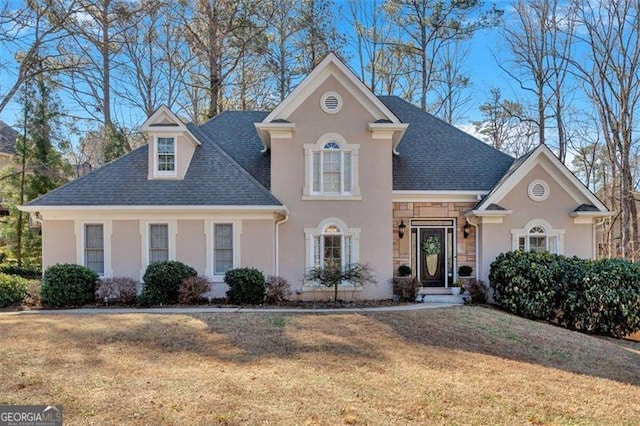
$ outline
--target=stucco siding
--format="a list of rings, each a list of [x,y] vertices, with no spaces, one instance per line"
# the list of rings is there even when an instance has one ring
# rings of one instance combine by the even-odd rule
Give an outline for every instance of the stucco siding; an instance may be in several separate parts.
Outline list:
[[[586,258],[592,258],[594,254],[593,224],[576,224],[570,215],[579,205],[589,201],[570,194],[567,189],[571,184],[564,179],[558,181],[546,170],[540,165],[536,165],[500,202],[501,206],[508,210],[514,210],[510,215],[505,216],[502,224],[482,224],[484,237],[482,241],[483,265],[481,279],[488,279],[489,265],[499,253],[512,250],[512,229],[523,229],[531,220],[545,220],[553,229],[565,231],[561,236],[563,248],[561,254]],[[528,194],[528,187],[531,182],[538,179],[542,180],[548,185],[549,195],[544,201],[532,201]]]
[[[241,249],[241,266],[255,268],[261,270],[266,276],[274,274],[275,259],[274,255],[275,241],[274,222],[270,220],[248,220],[242,222]]]
[[[197,271],[199,275],[204,275],[206,264],[206,247],[204,229],[204,220],[177,220],[176,251],[176,260],[184,263],[192,267]]]
[[[354,293],[353,297],[384,298],[391,296],[391,287],[388,282],[393,270],[393,252],[392,229],[389,225],[392,220],[392,163],[391,140],[373,139],[367,125],[376,119],[333,77],[329,77],[289,116],[289,121],[295,123],[296,129],[291,139],[272,140],[271,148],[272,174],[271,185],[272,191],[288,208],[291,213],[289,221],[281,226],[280,241],[280,274],[288,280],[294,288],[301,288],[305,271],[305,229],[318,227],[324,219],[336,218],[344,222],[348,228],[360,228],[359,262],[371,264],[378,281],[377,285],[370,286],[362,292]],[[315,144],[326,133],[337,133],[350,145],[358,145],[358,166],[354,187],[359,186],[361,199],[305,199],[302,194],[305,183],[305,144]],[[342,109],[336,114],[327,114],[320,107],[321,96],[328,91],[339,92],[343,102]],[[308,297],[323,297],[316,294]]]
[[[112,246],[112,263],[113,273],[115,277],[129,277],[138,281],[140,277],[141,259],[141,251],[140,247],[141,241],[141,237],[139,233],[139,222],[136,220],[113,220]]]
[[[42,227],[42,249],[43,254],[42,258],[43,264],[43,271],[48,267],[57,263],[69,263],[73,264],[77,263],[76,256],[76,239],[74,229],[74,222],[71,220],[52,220],[48,221],[44,221]]]

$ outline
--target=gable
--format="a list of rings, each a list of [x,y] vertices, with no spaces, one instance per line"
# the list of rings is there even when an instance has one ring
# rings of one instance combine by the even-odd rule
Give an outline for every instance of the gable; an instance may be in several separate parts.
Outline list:
[[[523,208],[527,206],[539,206],[543,204],[551,209],[561,208],[565,213],[573,217],[585,216],[590,218],[610,215],[609,211],[605,205],[569,171],[545,145],[540,145],[531,152],[517,160],[491,192],[473,209],[472,214],[481,216],[487,213],[492,205],[499,205],[508,209]]]
[[[270,147],[272,138],[287,139],[291,137],[296,128],[295,116],[300,116],[297,112],[318,90],[322,86],[328,84],[339,87],[342,94],[325,90],[320,100],[316,101],[319,108],[326,114],[332,114],[341,108],[343,96],[351,97],[357,101],[351,105],[357,104],[367,112],[371,118],[364,129],[372,133],[374,139],[391,139],[393,143],[393,151],[397,147],[408,125],[401,122],[386,105],[367,88],[343,62],[339,60],[335,54],[331,53],[296,87],[293,92],[276,107],[262,122],[255,125],[258,131],[266,152]],[[342,113],[342,120],[347,115]]]

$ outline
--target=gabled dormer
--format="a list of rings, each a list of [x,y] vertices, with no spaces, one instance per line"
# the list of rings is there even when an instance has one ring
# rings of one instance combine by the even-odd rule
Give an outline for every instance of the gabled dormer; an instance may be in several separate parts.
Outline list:
[[[191,133],[183,122],[167,107],[162,104],[143,124],[140,129],[147,137],[149,149],[148,174],[148,179],[183,179],[186,173],[195,150],[200,143]]]

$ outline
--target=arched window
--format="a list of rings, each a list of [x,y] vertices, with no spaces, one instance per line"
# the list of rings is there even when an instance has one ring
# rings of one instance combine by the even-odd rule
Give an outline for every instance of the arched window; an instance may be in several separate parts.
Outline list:
[[[320,194],[339,195],[352,193],[352,152],[343,148],[337,140],[328,140],[322,146],[320,150],[313,151],[312,156],[312,177],[313,175],[312,190],[312,194]]]
[[[360,229],[349,229],[344,222],[335,218],[323,220],[317,228],[309,228],[305,229],[305,233],[307,241],[307,268],[321,268],[333,265],[338,265],[343,268],[350,264],[357,262],[358,244]]]
[[[545,251],[556,254],[562,254],[562,239],[564,235],[564,230],[553,229],[549,224],[541,220],[533,220],[526,224],[524,228],[512,230],[514,250],[519,250],[541,252]]]

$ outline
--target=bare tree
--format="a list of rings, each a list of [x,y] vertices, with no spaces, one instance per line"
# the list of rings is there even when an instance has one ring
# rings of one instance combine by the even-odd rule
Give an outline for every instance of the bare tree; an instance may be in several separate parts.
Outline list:
[[[471,37],[477,30],[496,24],[503,12],[493,7],[484,11],[482,3],[477,0],[464,0],[448,2],[437,0],[388,0],[384,6],[386,12],[392,21],[400,30],[399,39],[395,42],[404,46],[408,49],[408,53],[416,59],[417,69],[420,80],[420,88],[419,92],[420,106],[423,110],[427,109],[427,98],[429,93],[433,88],[434,80],[439,70],[439,65],[435,59],[439,57],[441,51],[452,41]]]
[[[471,97],[467,90],[471,85],[471,80],[469,76],[464,73],[462,64],[466,61],[469,52],[459,43],[455,41],[450,43],[442,50],[439,62],[442,64],[436,86],[434,90],[436,97],[431,108],[432,112],[448,123],[454,124],[462,119],[465,112],[468,111],[468,105],[471,101]]]
[[[264,0],[195,0],[195,4],[185,2],[186,8],[183,14],[183,26],[186,41],[192,54],[198,59],[199,66],[192,71],[191,84],[201,84],[196,90],[205,88],[208,101],[207,117],[211,118],[220,112],[221,102],[224,86],[231,74],[235,71],[248,47],[264,34],[264,23],[269,19],[256,19],[265,4]],[[196,76],[192,75],[196,71],[201,72]]]
[[[503,39],[514,59],[499,66],[518,83],[520,88],[534,96],[535,122],[539,129],[538,134],[539,144],[547,144],[547,128],[555,121],[557,132],[557,151],[559,159],[564,162],[567,151],[567,145],[564,112],[567,98],[565,88],[568,72],[567,68],[570,60],[575,22],[573,7],[560,7],[560,0],[518,0],[514,5],[515,19],[511,20],[501,30]],[[504,63],[498,59],[499,64]]]
[[[636,203],[634,197],[634,188],[632,156],[635,140],[633,132],[635,116],[640,99],[640,2],[632,0],[609,1],[595,3],[584,0],[576,0],[579,24],[584,28],[584,32],[574,34],[588,50],[588,56],[572,62],[584,83],[585,89],[592,100],[599,118],[614,180],[613,187],[620,199],[620,256],[632,259],[637,258],[638,240],[638,223]],[[619,180],[615,182],[615,175],[619,174]]]
[[[50,0],[28,0],[21,4],[4,3],[0,10],[0,49],[11,52],[13,55],[3,55],[0,61],[0,68],[9,71],[3,75],[3,81],[0,85],[0,114],[14,97],[25,81],[35,77],[41,73],[54,73],[69,70],[69,64],[59,59],[63,54],[60,45],[66,35],[61,31],[63,24],[77,9],[76,1]],[[13,75],[12,80],[6,77]]]

